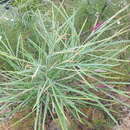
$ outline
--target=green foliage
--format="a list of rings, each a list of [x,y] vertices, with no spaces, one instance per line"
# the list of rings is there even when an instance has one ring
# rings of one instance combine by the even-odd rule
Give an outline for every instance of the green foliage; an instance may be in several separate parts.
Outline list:
[[[40,129],[40,124],[45,125],[45,120],[51,115],[53,119],[55,114],[59,118],[60,124],[63,130],[67,130],[67,112],[71,113],[72,116],[81,121],[81,116],[88,116],[82,112],[82,108],[86,106],[91,106],[99,109],[107,113],[114,122],[117,123],[116,119],[113,116],[109,107],[112,103],[120,103],[124,105],[128,105],[118,100],[115,96],[111,95],[112,92],[118,94],[128,97],[127,92],[117,89],[111,86],[118,84],[130,84],[127,82],[121,82],[111,81],[111,79],[118,79],[118,75],[123,76],[124,74],[113,69],[115,67],[119,67],[122,62],[128,63],[128,60],[119,59],[119,55],[127,49],[130,40],[126,39],[118,39],[130,30],[124,25],[122,30],[122,24],[117,25],[117,20],[122,20],[123,18],[114,19],[129,7],[126,7],[121,10],[105,21],[103,25],[96,31],[89,31],[84,40],[81,40],[81,35],[87,22],[83,20],[79,29],[75,24],[77,21],[77,12],[71,15],[62,7],[58,7],[52,3],[51,9],[45,13],[37,9],[35,11],[29,10],[23,13],[20,13],[14,21],[9,20],[6,22],[1,22],[0,28],[1,32],[0,49],[0,62],[4,65],[0,67],[0,75],[4,80],[0,81],[0,94],[3,96],[0,99],[0,103],[6,104],[0,108],[0,109],[4,109],[10,106],[16,106],[9,115],[10,115],[29,105],[36,114],[34,130]],[[95,5],[92,5],[86,9],[82,4],[81,10],[88,11],[88,15],[90,16],[90,10]],[[101,10],[99,5],[96,3],[96,8],[98,8],[94,13]],[[105,85],[105,88],[96,87],[100,84]],[[59,15],[62,17],[62,20],[56,17]],[[112,74],[117,76],[108,76]],[[102,93],[104,96],[98,94]]]

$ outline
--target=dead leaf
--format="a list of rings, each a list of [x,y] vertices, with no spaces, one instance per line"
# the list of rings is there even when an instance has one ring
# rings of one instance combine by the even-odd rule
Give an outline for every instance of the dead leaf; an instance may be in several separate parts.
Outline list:
[[[121,125],[118,125],[113,128],[113,130],[130,130],[130,113],[126,115],[128,116],[123,118],[122,119]]]
[[[51,122],[49,125],[48,129],[46,130],[61,130],[61,128],[59,124],[59,120],[57,119],[56,119],[52,121]]]

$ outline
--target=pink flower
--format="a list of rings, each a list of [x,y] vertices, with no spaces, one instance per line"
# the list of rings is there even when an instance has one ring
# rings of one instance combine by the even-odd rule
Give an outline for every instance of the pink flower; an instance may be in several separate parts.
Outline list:
[[[99,28],[100,30],[100,28],[104,23],[105,22],[100,22],[98,23],[90,29],[93,31],[97,31]]]
[[[100,88],[109,88],[110,87],[113,88],[113,86],[109,86],[109,87],[105,85],[103,84],[99,84],[95,87]]]
[[[100,84],[96,86],[98,87],[96,88],[106,88],[108,87],[102,84]]]

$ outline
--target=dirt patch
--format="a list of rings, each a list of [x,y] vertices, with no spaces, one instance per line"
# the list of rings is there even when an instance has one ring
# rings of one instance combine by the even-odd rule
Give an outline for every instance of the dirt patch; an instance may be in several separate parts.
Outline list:
[[[34,115],[33,114],[28,117],[25,119],[24,119],[20,122],[16,124],[15,123],[15,122],[20,120],[24,117],[30,112],[32,111],[28,110],[25,110],[27,111],[22,111],[17,113],[8,121],[2,122],[0,125],[0,130],[33,130],[34,119]]]

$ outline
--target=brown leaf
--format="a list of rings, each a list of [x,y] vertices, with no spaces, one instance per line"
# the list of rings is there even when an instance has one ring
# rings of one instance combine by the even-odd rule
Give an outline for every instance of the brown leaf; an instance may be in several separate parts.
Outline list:
[[[130,113],[126,115],[128,116],[123,118],[122,119],[121,125],[118,125],[113,128],[113,130],[130,130]]]

